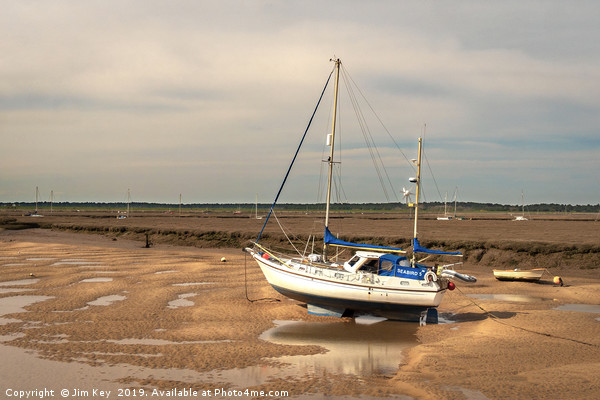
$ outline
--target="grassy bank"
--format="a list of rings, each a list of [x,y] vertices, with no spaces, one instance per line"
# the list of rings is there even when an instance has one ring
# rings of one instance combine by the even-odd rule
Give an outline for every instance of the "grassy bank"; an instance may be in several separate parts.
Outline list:
[[[147,239],[152,245],[165,244],[191,246],[202,248],[244,248],[256,239],[256,229],[241,227],[239,221],[215,222],[205,229],[191,229],[182,223],[159,224],[149,220],[140,219],[120,225],[111,219],[104,222],[95,217],[92,223],[80,223],[53,221],[45,218],[40,218],[33,221],[21,218],[3,217],[0,221],[0,229],[9,230],[39,228],[98,234],[110,237],[114,240],[125,239],[139,241],[141,246],[145,245]],[[569,243],[514,240],[485,239],[483,236],[481,240],[467,239],[432,240],[422,239],[421,244],[430,248],[441,248],[451,251],[459,251],[464,255],[463,260],[471,264],[497,268],[559,268],[596,269],[600,267],[600,245],[591,243]],[[385,234],[378,236],[344,236],[343,239],[348,241],[406,248],[410,248],[410,237],[402,237],[395,235]],[[282,233],[272,231],[263,233],[261,243],[281,249],[289,248],[286,237]],[[299,250],[303,248],[310,235],[302,234],[295,237]],[[319,250],[322,237],[316,236],[315,241]]]

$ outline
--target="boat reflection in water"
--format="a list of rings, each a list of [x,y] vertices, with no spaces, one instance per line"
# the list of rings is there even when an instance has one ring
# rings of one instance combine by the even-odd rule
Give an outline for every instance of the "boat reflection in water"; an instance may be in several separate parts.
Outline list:
[[[351,374],[363,376],[379,374],[392,374],[397,372],[403,357],[403,352],[417,343],[416,336],[418,325],[409,322],[385,321],[367,325],[351,321],[326,323],[327,322],[275,321],[277,326],[263,333],[259,338],[273,343],[288,345],[316,345],[324,347],[327,353],[305,356],[288,356],[276,358],[281,362],[290,364],[289,367],[303,373],[336,373]]]

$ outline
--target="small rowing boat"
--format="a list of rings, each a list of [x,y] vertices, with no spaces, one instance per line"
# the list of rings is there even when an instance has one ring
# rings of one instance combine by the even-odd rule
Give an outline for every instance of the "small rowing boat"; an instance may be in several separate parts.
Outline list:
[[[505,270],[493,270],[493,273],[496,279],[500,280],[511,281],[531,281],[529,282],[539,281],[546,270],[547,269],[542,268],[523,270],[519,269]]]

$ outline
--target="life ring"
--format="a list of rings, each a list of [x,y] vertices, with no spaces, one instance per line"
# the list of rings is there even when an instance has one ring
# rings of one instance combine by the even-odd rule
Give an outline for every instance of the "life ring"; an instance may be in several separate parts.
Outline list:
[[[424,279],[425,281],[430,282],[436,282],[437,280],[437,276],[434,272],[430,271],[429,271],[425,274]]]

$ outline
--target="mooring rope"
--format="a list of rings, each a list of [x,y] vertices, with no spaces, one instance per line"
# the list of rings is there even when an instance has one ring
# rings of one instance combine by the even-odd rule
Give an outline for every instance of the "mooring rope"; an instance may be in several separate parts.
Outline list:
[[[255,299],[250,299],[248,295],[247,274],[247,254],[248,256],[247,252],[245,255],[244,264],[244,278],[245,294],[246,300],[252,303],[260,301],[280,302],[280,299],[270,297]]]
[[[498,323],[512,328],[539,335],[562,340],[570,341],[575,343],[593,347],[600,347],[600,345],[566,337],[564,337],[534,330],[514,325],[506,322],[502,320],[491,312],[485,309],[471,298],[467,296],[457,287],[456,289],[474,305],[481,310],[487,315],[491,318],[491,320]]]

